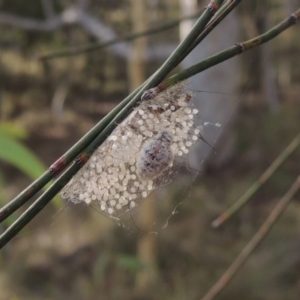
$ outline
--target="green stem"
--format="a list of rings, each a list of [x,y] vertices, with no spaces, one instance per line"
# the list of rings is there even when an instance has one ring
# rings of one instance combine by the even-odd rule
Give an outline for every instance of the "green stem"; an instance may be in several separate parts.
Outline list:
[[[53,176],[49,170],[43,174],[29,186],[24,190],[15,198],[8,203],[0,209],[0,223],[1,223],[6,219],[14,212],[25,203],[32,197],[48,183],[53,177]]]
[[[68,170],[70,172],[66,172],[56,179],[52,186],[39,197],[20,217],[0,236],[0,249],[9,241],[27,224],[31,221],[33,217],[39,213],[52,199],[57,193],[72,177],[72,173],[77,171],[80,169],[80,165],[78,163],[74,163]]]
[[[80,153],[86,148],[105,127],[113,118],[117,113],[121,111],[124,106],[129,102],[134,95],[138,92],[139,88],[132,93],[123,101],[108,114],[95,126],[58,160],[43,174],[24,190],[12,200],[0,209],[0,223],[2,222],[30,199],[55,177],[63,171],[76,157]]]
[[[300,8],[290,16],[276,26],[271,29],[265,33],[257,37],[244,42],[239,43],[202,61],[195,65],[183,71],[168,78],[162,85],[166,88],[176,83],[187,79],[211,67],[231,58],[248,50],[258,46],[269,41],[274,38],[282,32],[293,25],[295,25],[300,18]]]
[[[209,34],[231,11],[239,4],[240,4],[241,0],[227,0],[220,8],[216,13],[213,18],[208,24],[205,28],[200,34],[192,45],[189,50],[189,53]]]
[[[184,56],[180,59],[180,57],[177,62],[177,65],[194,49],[201,43],[204,39],[221,21],[239,4],[240,4],[241,0],[227,0],[220,8],[216,13],[212,19],[207,25],[197,38],[186,51]],[[167,88],[172,85],[172,83],[164,82],[160,84],[160,91],[161,91]],[[180,81],[179,79],[177,82]]]
[[[159,84],[172,70],[176,66],[184,59],[191,50],[191,45],[193,45],[198,36],[199,36],[215,13],[218,8],[220,7],[224,0],[212,0],[209,4],[204,12],[194,25],[191,31],[187,37],[183,40],[172,54],[161,67],[147,83],[142,90],[145,90],[151,88]],[[133,100],[134,103],[137,100]],[[142,93],[138,96],[140,97]]]

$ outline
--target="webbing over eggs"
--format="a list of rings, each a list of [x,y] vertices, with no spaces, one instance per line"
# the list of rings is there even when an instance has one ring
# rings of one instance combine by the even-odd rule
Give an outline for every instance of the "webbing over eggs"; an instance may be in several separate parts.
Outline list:
[[[190,148],[200,137],[201,128],[195,124],[194,118],[199,111],[191,107],[190,102],[192,95],[185,90],[185,85],[181,83],[173,86],[166,90],[159,93],[152,99],[142,101],[129,115],[124,121],[120,123],[108,138],[94,153],[90,159],[63,189],[61,193],[62,197],[75,203],[82,202],[89,204],[93,202],[99,203],[100,209],[107,215],[116,219],[121,215],[136,206],[154,190],[158,187],[168,182],[178,158],[188,153]]]

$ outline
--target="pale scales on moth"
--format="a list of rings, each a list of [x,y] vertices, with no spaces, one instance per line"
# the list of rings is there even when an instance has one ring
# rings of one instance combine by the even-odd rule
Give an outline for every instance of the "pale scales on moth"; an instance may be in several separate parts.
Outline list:
[[[190,147],[201,138],[201,128],[195,125],[194,117],[198,114],[198,110],[190,106],[191,94],[187,92],[185,84],[180,83],[160,92],[156,88],[148,90],[143,94],[141,102],[124,121],[120,123],[107,139],[94,153],[90,159],[63,189],[61,193],[62,197],[75,203],[84,202],[88,204],[98,201],[101,211],[110,217],[119,220],[120,216],[134,208],[158,187],[166,183],[172,174],[176,161],[184,155],[188,154]]]

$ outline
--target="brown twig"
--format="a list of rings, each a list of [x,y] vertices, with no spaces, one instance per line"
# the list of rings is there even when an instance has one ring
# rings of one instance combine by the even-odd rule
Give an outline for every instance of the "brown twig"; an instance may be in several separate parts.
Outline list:
[[[211,300],[221,292],[229,283],[251,254],[270,231],[273,226],[282,214],[294,196],[300,188],[300,176],[298,176],[296,180],[285,195],[281,199],[270,214],[267,219],[260,228],[227,270],[216,283],[201,300]]]
[[[46,60],[56,58],[76,55],[85,53],[97,50],[111,46],[118,43],[125,42],[129,42],[142,37],[159,33],[167,30],[179,25],[182,21],[190,19],[194,19],[198,18],[201,13],[202,12],[198,12],[192,15],[185,16],[176,20],[173,20],[152,28],[143,31],[137,32],[122,36],[121,35],[117,37],[110,40],[106,41],[97,42],[83,45],[74,46],[70,48],[62,49],[48,53],[38,55],[38,59],[42,60]]]
[[[250,199],[268,180],[274,173],[284,162],[297,148],[300,144],[300,133],[293,140],[265,171],[250,187],[234,204],[225,211],[216,219],[212,222],[212,226],[216,228],[223,224],[226,221],[241,209]]]

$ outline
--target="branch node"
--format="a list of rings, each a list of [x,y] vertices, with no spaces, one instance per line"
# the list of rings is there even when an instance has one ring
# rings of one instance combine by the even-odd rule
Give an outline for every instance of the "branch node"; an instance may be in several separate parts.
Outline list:
[[[62,157],[60,158],[49,167],[49,171],[51,175],[56,176],[63,170],[66,165],[66,162],[64,157]]]
[[[212,0],[208,5],[206,8],[213,14],[215,14],[215,13],[219,8],[218,3],[217,5],[216,1]]]
[[[239,47],[239,54],[240,54],[246,51],[246,47],[245,47],[244,43],[235,43],[235,45]]]
[[[80,153],[76,159],[75,158],[75,163],[81,165],[79,166],[83,166],[89,159],[89,157],[85,154],[81,153],[81,155]]]
[[[300,20],[300,13],[294,13],[291,15],[292,23],[295,24]]]

